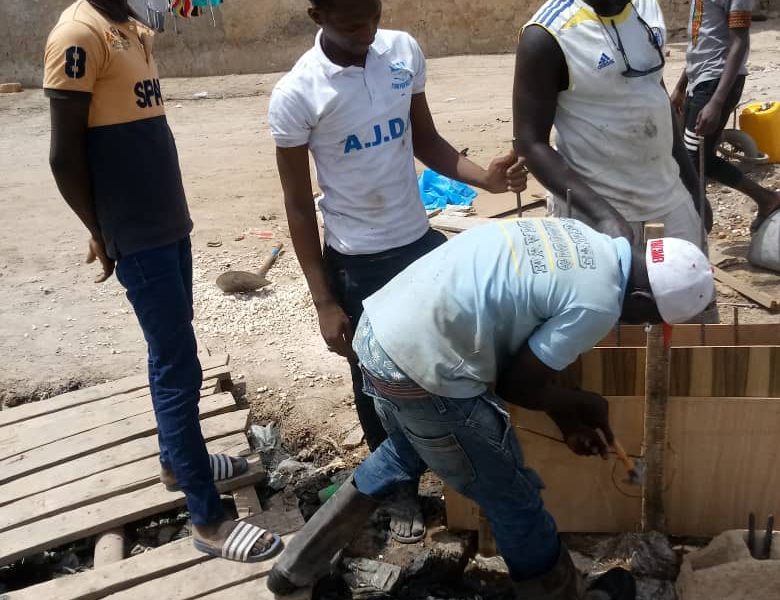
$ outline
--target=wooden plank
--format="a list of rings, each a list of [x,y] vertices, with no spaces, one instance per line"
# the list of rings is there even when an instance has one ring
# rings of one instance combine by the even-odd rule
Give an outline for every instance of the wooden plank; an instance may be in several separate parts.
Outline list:
[[[10,503],[0,507],[0,532],[21,526],[32,521],[78,508],[107,498],[153,485],[159,484],[160,468],[159,457],[155,455],[110,470],[95,474],[57,488]],[[239,452],[247,447],[247,439],[243,432],[208,442],[208,448],[210,453],[227,452]]]
[[[256,516],[264,512],[254,486],[246,486],[235,490],[231,493],[235,502],[237,515],[239,519],[243,519]]]
[[[57,441],[132,417],[154,411],[151,396],[147,395],[136,397],[118,396],[106,398],[21,422],[0,431],[0,456],[11,457]]]
[[[543,493],[546,507],[554,517],[561,531],[585,531],[580,527],[586,523],[590,532],[636,531],[639,524],[641,503],[638,488],[621,484],[625,476],[621,466],[613,458],[608,461],[574,455],[565,444],[548,438],[561,439],[561,434],[553,422],[543,413],[512,406],[510,412],[524,452],[526,464],[538,472],[547,486]],[[641,447],[643,424],[643,397],[609,397],[610,421],[614,432],[631,455],[638,455]],[[616,485],[625,493],[636,497],[627,497],[617,490]]]
[[[149,436],[123,443],[26,476],[17,478],[0,485],[0,506],[42,492],[139,460],[149,457],[157,457],[159,453],[157,435]],[[201,421],[202,434],[207,441],[244,431],[248,422],[249,410],[240,410],[212,416]]]
[[[192,544],[192,538],[186,538],[165,545],[150,551],[102,568],[81,572],[71,576],[56,579],[20,590],[7,593],[6,600],[40,600],[45,599],[68,600],[99,600],[112,594],[202,562],[211,561],[224,565],[227,561],[211,558],[195,549]],[[160,595],[153,595],[152,598],[168,599]],[[262,572],[256,563],[255,568]],[[291,538],[283,538],[287,542]]]
[[[748,355],[748,371],[747,380],[745,388],[745,395],[757,397],[767,397],[771,396],[772,359],[773,348],[767,347],[750,347]]]
[[[780,429],[780,399],[750,398],[679,398],[670,403],[670,449],[668,467],[670,478],[667,500],[670,533],[697,536],[713,536],[725,530],[744,528],[749,511],[759,515],[776,514],[780,506],[780,445],[777,440]]]
[[[671,349],[671,367],[670,394],[677,396],[716,396],[729,397],[744,396],[773,397],[780,396],[780,347],[759,347],[736,346],[706,347],[675,347]],[[606,396],[628,396],[644,394],[644,363],[645,349],[632,347],[619,348],[611,347],[597,347],[584,354],[571,366],[556,376],[556,380],[563,386],[578,386]],[[752,355],[754,366],[761,356],[761,371],[752,372],[750,364]]]
[[[123,442],[146,436],[156,431],[156,423],[154,414],[150,412],[97,428],[47,445],[22,454],[0,460],[0,484],[15,478],[86,455]],[[235,400],[230,393],[222,393],[204,398],[200,404],[201,418],[230,411],[236,408]]]
[[[447,529],[454,531],[475,531],[479,529],[479,510],[476,504],[468,500],[449,487],[445,485],[444,495],[446,502],[446,507]]]
[[[137,600],[143,598],[163,598],[167,600],[192,600],[214,592],[220,592],[234,586],[264,577],[269,573],[276,561],[276,557],[259,563],[244,563],[222,560],[208,560],[169,574],[169,575],[125,589],[109,596],[110,600]],[[255,592],[261,592],[261,585],[257,584]]]
[[[305,522],[299,507],[299,501],[296,495],[290,491],[283,491],[271,497],[268,502],[268,508],[260,513],[246,520],[252,523],[281,535],[297,532],[304,526]]]
[[[263,577],[257,579],[248,581],[222,590],[198,597],[198,600],[307,600],[311,600],[312,596],[312,588],[305,588],[282,598],[271,593],[267,588],[265,578]]]
[[[170,510],[185,504],[184,494],[177,492],[168,492],[162,485],[155,485],[112,497],[97,503],[84,506],[68,512],[38,520],[23,526],[0,533],[0,567],[23,557],[94,535],[106,530]],[[248,473],[230,480],[217,483],[217,489],[222,493],[257,482],[265,476],[265,472],[260,463],[252,462]]]
[[[59,578],[6,594],[8,600],[40,600],[45,599],[68,600],[99,600],[112,593],[189,566],[210,559],[206,555],[198,551],[193,547],[191,538],[185,538],[150,551],[101,568],[82,572],[66,577]]]
[[[147,374],[133,376],[106,384],[85,388],[43,400],[0,411],[0,427],[52,413],[68,408],[85,404],[113,396],[122,396],[130,393],[132,398],[148,394],[148,379]],[[227,365],[228,355],[210,357],[208,361],[203,363],[204,367],[203,377],[204,382],[214,379],[224,379],[229,377],[230,370]],[[109,393],[113,389],[120,390]],[[123,386],[130,388],[122,390]]]
[[[473,216],[465,217],[440,214],[434,217],[429,220],[431,227],[440,230],[458,233],[483,225],[497,222],[491,219]]]
[[[743,346],[780,345],[780,323],[763,323],[761,324],[739,324],[735,337],[735,329],[732,325],[708,324],[704,326],[704,338],[706,346]],[[645,347],[645,334],[643,326],[621,325],[620,330],[620,344],[618,338],[616,328],[597,345],[603,347]],[[702,327],[698,325],[674,325],[673,330],[672,347],[701,346],[701,337]],[[736,336],[738,344],[734,344]]]
[[[750,300],[762,306],[773,313],[780,310],[780,300],[761,290],[749,283],[740,279],[718,267],[712,266],[713,273],[716,280],[730,287]]]

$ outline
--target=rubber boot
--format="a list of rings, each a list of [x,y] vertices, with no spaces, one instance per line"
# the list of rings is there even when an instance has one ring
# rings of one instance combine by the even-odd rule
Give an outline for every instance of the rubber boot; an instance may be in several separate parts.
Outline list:
[[[566,547],[562,545],[558,561],[554,567],[542,575],[533,579],[513,582],[515,593],[518,600],[636,600],[636,586],[634,578],[628,571],[618,568],[612,569],[600,577],[586,590],[582,592],[582,580],[573,563]]]
[[[330,571],[332,558],[349,543],[379,505],[378,501],[358,491],[351,477],[339,489],[314,515],[294,537],[280,556],[268,577],[267,586],[270,591],[278,595],[289,595],[299,588],[311,585]]]
[[[565,546],[562,543],[558,560],[554,567],[536,578],[513,582],[515,594],[518,600],[580,600],[580,577]]]

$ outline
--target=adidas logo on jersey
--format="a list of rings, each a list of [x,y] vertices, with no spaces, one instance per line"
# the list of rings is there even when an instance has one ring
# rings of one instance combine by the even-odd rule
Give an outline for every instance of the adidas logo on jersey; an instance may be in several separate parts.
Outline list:
[[[598,70],[605,68],[615,63],[615,61],[605,53],[602,53],[598,63]]]

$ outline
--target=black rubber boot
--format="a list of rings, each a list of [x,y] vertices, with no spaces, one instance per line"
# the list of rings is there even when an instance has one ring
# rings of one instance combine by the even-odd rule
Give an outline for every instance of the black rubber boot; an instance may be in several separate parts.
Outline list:
[[[627,570],[620,568],[613,568],[600,577],[589,587],[584,596],[584,600],[636,600],[636,583],[632,574]]]
[[[580,600],[580,585],[581,579],[565,546],[562,543],[558,561],[554,567],[545,573],[535,578],[526,580],[513,582],[515,593],[518,600]]]
[[[339,489],[314,515],[294,537],[276,562],[268,577],[267,588],[276,595],[289,595],[299,588],[311,585],[330,571],[332,558],[349,543],[379,505],[378,501],[359,492],[350,477]]]
[[[628,571],[618,568],[612,569],[600,577],[586,590],[582,592],[582,579],[577,571],[565,546],[561,545],[561,550],[558,562],[551,570],[536,578],[518,582],[514,582],[515,593],[518,600],[636,600],[636,586],[634,578]]]

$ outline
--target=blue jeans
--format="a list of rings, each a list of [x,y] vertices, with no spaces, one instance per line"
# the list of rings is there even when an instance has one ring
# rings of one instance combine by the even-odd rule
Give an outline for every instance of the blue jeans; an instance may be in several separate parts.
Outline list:
[[[380,394],[369,378],[365,376],[365,392],[375,398],[375,408],[389,436],[355,471],[355,485],[361,493],[377,497],[387,494],[399,483],[417,480],[427,466],[452,488],[479,504],[491,524],[498,548],[507,564],[512,579],[521,580],[538,576],[553,567],[559,556],[560,544],[553,518],[544,508],[540,492],[543,485],[537,474],[524,466],[523,454],[501,399],[489,392],[477,397],[465,399],[446,398],[425,393],[413,398],[405,393],[403,398]]]
[[[205,443],[201,433],[198,408],[202,375],[192,323],[193,311],[191,242],[188,237],[173,244],[118,257],[116,267],[117,278],[124,287],[138,319],[148,346],[148,365],[151,396],[157,421],[161,464],[175,473],[178,486],[184,491],[193,524],[203,526],[223,519],[224,511],[214,483]]]

